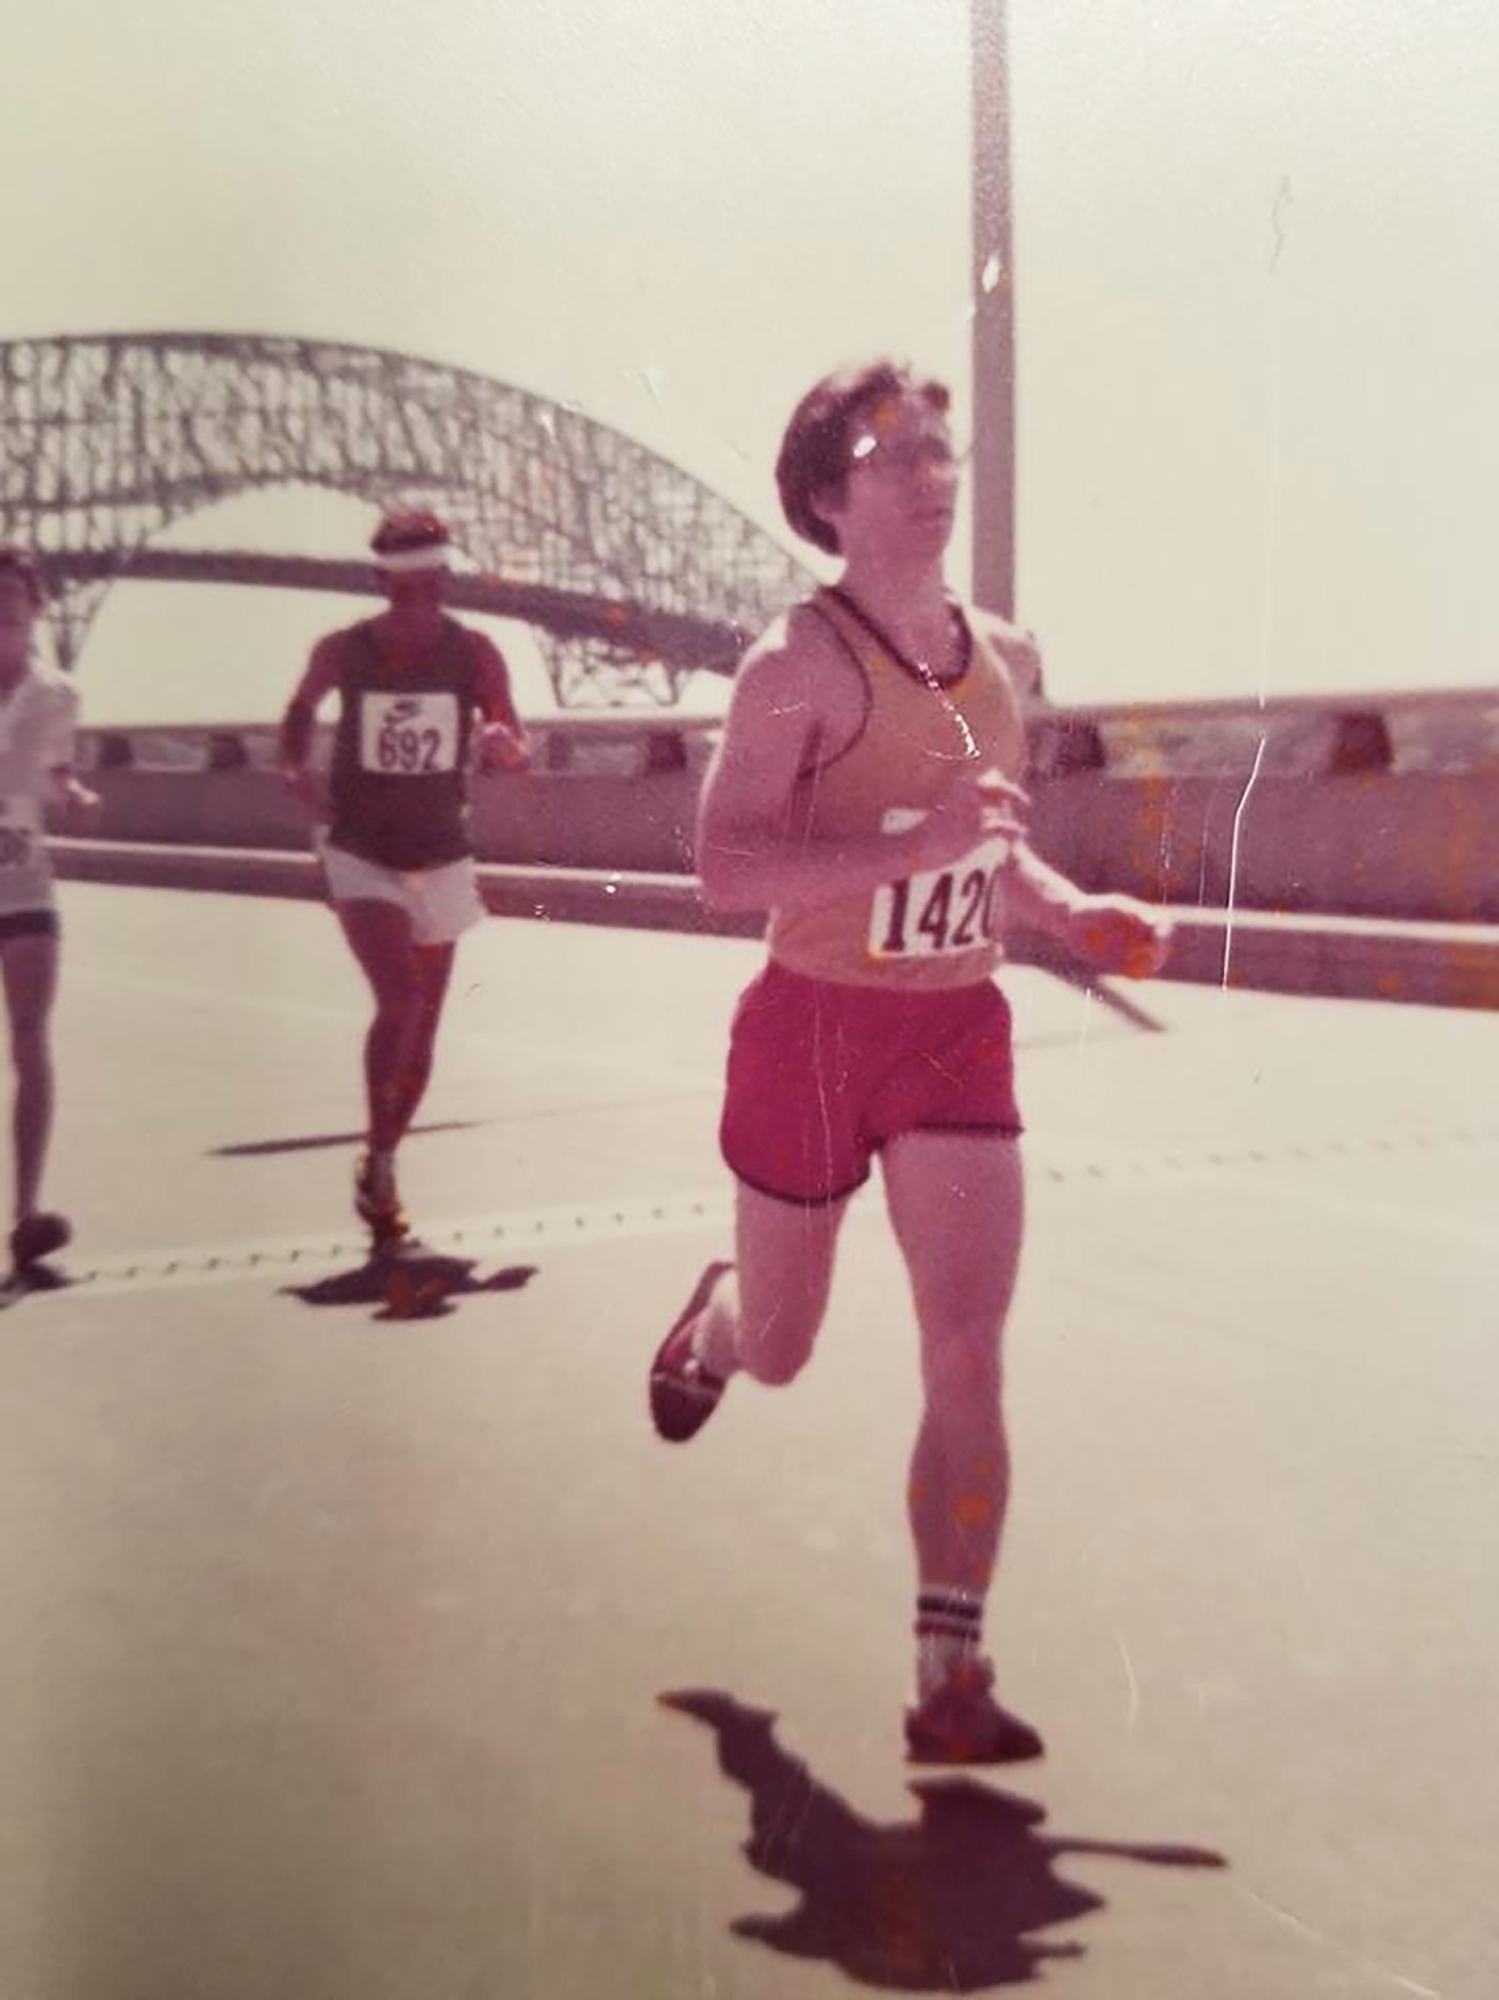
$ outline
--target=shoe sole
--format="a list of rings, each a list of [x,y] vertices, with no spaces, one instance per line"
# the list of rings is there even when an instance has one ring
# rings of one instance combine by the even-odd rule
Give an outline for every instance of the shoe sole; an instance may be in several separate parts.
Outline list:
[[[654,1429],[665,1442],[687,1442],[713,1414],[728,1384],[719,1382],[715,1388],[685,1382],[673,1371],[663,1367],[663,1358],[684,1327],[700,1314],[720,1276],[733,1268],[732,1260],[710,1261],[699,1277],[690,1296],[658,1348],[652,1362],[649,1379],[649,1405]]]

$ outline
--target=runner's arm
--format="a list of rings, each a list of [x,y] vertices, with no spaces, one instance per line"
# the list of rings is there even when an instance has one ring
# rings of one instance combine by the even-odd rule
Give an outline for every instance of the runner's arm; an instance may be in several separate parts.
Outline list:
[[[939,865],[969,851],[983,837],[987,811],[971,778],[956,779],[919,825],[904,832],[843,841],[812,840],[795,824],[795,786],[829,720],[812,645],[796,636],[794,619],[751,650],[738,672],[724,735],[710,763],[698,809],[697,864],[705,903],[717,910],[812,906],[873,889],[920,866]]]
[[[52,766],[48,773],[49,788],[54,799],[68,813],[90,814],[102,804],[100,794],[82,782],[69,762]]]
[[[1129,897],[1118,895],[1091,895],[1039,859],[1024,841],[1016,841],[1005,874],[1006,925],[1034,929],[1058,939],[1073,955],[1103,972],[1121,972],[1133,977],[1148,977],[1160,970],[1168,954],[1172,928],[1169,916]]]
[[[283,713],[278,734],[278,767],[288,788],[317,811],[325,805],[321,787],[308,765],[317,710],[337,683],[339,668],[338,635],[328,635],[316,643],[306,668]]]
[[[1060,872],[1043,862],[1025,841],[1016,840],[1011,851],[1004,879],[1007,923],[1038,930],[1066,942],[1075,917],[1089,899],[1085,892]]]
[[[1059,940],[1069,952],[1098,969],[1144,976],[1160,969],[1166,955],[1171,930],[1170,919],[1129,897],[1090,894],[1041,859],[1023,838],[1014,841],[1005,873],[1006,925],[1036,930]],[[981,633],[1003,659],[1023,711],[1045,703],[1039,647],[1033,633],[995,615],[979,613]]]
[[[100,805],[100,796],[77,777],[75,769],[75,736],[78,708],[77,692],[71,685],[57,684],[51,690],[52,702],[46,713],[45,732],[41,747],[41,757],[49,793],[56,803],[70,813],[87,813]]]
[[[302,676],[287,704],[280,721],[278,741],[278,762],[283,774],[290,779],[300,775],[306,767],[317,710],[337,683],[339,661],[336,635],[328,635],[317,642]]]
[[[513,703],[507,665],[501,652],[483,633],[469,632],[475,660],[478,704],[485,723],[479,737],[480,756],[485,766],[512,771],[526,770],[531,758],[531,744]]]

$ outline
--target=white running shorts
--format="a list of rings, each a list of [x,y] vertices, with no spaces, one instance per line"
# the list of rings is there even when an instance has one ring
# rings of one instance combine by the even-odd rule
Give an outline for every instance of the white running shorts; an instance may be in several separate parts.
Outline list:
[[[316,843],[332,903],[363,900],[390,902],[405,910],[411,921],[414,942],[424,946],[450,943],[484,919],[485,911],[478,891],[474,859],[470,857],[425,869],[404,871],[389,868],[330,844],[320,831]]]

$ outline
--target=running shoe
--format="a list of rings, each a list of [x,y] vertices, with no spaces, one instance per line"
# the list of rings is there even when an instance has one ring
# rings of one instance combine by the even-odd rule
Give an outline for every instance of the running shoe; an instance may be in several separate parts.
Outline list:
[[[992,1697],[994,1670],[991,1662],[978,1655],[955,1662],[944,1681],[904,1717],[908,1756],[910,1762],[965,1765],[1019,1762],[1044,1755],[1043,1741],[1033,1728],[1000,1706]]]
[[[10,1236],[9,1245],[14,1268],[22,1271],[65,1247],[72,1238],[72,1228],[68,1219],[60,1214],[49,1212],[36,1212],[17,1223]]]
[[[654,1426],[662,1439],[682,1443],[695,1435],[717,1407],[727,1382],[707,1369],[691,1347],[693,1328],[719,1277],[733,1267],[730,1262],[720,1261],[707,1264],[684,1308],[656,1352],[649,1376],[649,1401]]]
[[[378,1247],[407,1235],[409,1227],[401,1208],[393,1167],[387,1162],[381,1164],[367,1151],[359,1155],[354,1174],[354,1205],[357,1213],[370,1229]]]

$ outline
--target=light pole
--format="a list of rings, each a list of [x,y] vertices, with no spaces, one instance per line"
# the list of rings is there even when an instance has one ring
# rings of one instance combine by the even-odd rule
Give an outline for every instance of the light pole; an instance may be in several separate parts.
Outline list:
[[[970,0],[970,62],[972,121],[972,389],[974,444],[972,468],[973,592],[977,604],[1007,616],[1013,615],[1015,598],[1015,337],[1011,194],[1011,145],[1008,67],[1007,0]]]

